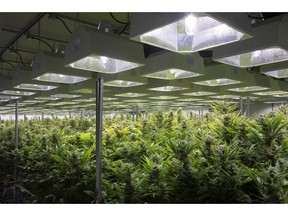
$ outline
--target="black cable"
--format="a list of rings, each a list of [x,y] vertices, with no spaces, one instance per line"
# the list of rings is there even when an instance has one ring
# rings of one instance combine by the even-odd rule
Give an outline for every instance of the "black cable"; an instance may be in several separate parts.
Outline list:
[[[19,56],[21,63],[25,66],[26,66],[23,61],[21,54],[16,50],[13,51]]]
[[[66,24],[61,18],[57,17],[55,18],[59,20],[63,23],[63,24],[69,33],[72,34],[72,32],[68,27]]]
[[[52,46],[47,42],[39,38],[33,37],[30,38],[33,39],[38,40],[44,43],[48,46],[49,46],[49,47],[53,53],[54,51],[54,50]]]
[[[128,22],[122,29],[119,33],[119,35],[120,35],[125,32],[126,28],[130,25],[129,24]]]
[[[117,22],[121,24],[124,24],[125,25],[129,23],[130,22],[124,22],[119,20],[115,18],[113,14],[111,12],[109,13],[113,19]]]
[[[4,63],[7,63],[8,64],[14,68],[16,67],[11,63],[5,60],[0,60]]]

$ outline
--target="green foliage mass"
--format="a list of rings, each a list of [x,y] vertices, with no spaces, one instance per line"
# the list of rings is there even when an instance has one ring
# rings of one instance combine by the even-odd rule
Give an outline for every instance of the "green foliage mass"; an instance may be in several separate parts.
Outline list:
[[[288,184],[288,119],[286,115],[286,108],[282,107],[277,111],[255,117],[250,119],[245,116],[240,116],[237,107],[226,102],[220,102],[212,104],[212,112],[201,118],[192,113],[185,115],[179,110],[175,112],[171,111],[167,113],[157,112],[140,116],[138,121],[133,121],[127,116],[104,118],[103,141],[103,170],[102,195],[104,203],[288,203]],[[0,202],[7,203],[12,189],[15,183],[20,193],[22,202],[35,203],[95,203],[95,151],[95,119],[60,119],[54,118],[41,120],[37,119],[27,120],[21,120],[19,124],[19,150],[14,149],[15,138],[14,121],[0,121]],[[15,160],[17,164],[18,177],[15,182],[13,175]]]

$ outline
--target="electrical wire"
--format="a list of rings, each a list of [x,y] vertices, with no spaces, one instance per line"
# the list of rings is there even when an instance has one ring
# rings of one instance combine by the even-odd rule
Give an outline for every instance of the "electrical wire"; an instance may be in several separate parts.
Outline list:
[[[29,37],[32,39],[34,39],[40,41],[44,43],[50,48],[53,53],[54,51],[54,50],[52,46],[47,42],[46,41],[39,38],[33,37]]]
[[[23,61],[21,54],[16,50],[13,51],[19,56],[21,63],[25,66],[26,66],[24,62]]]
[[[125,25],[129,23],[130,22],[125,22],[121,21],[114,17],[114,16],[111,12],[109,13],[113,19],[117,22],[121,24],[124,24]]]
[[[127,23],[118,34],[119,35],[123,34],[126,30],[129,25],[129,23]]]
[[[66,24],[61,18],[57,17],[55,18],[59,20],[63,23],[63,24],[68,32],[71,34],[72,34],[72,32],[68,27]]]
[[[11,63],[5,60],[1,60],[2,62],[8,64],[14,68],[16,67]]]

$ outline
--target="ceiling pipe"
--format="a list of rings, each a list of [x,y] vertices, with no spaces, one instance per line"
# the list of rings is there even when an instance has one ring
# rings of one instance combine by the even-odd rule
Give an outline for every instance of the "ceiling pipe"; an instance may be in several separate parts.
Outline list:
[[[42,19],[47,13],[38,13],[23,29],[18,32],[14,38],[10,40],[8,44],[7,43],[6,48],[2,49],[0,53],[0,59],[6,51],[20,38],[28,31],[29,31],[29,29]]]

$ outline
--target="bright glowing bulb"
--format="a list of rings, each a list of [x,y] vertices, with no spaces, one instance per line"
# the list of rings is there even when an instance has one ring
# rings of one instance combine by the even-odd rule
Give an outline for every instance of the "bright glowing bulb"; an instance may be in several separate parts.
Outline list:
[[[171,74],[175,74],[177,72],[173,69],[170,70]]]
[[[190,15],[186,17],[185,20],[185,30],[186,34],[191,35],[195,34],[196,30],[196,21],[197,23],[196,17],[195,17],[191,15]]]
[[[100,60],[103,64],[106,64],[108,61],[108,57],[102,56],[101,55]]]
[[[261,53],[261,51],[259,50],[255,51],[254,51],[253,55],[255,56],[253,57],[259,57]]]

